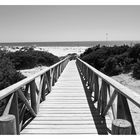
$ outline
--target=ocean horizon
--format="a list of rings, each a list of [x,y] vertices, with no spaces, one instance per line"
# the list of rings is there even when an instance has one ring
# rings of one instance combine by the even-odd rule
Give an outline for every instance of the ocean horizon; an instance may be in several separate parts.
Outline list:
[[[71,47],[71,46],[76,47],[89,46],[87,47],[91,46],[95,46],[99,44],[102,46],[104,45],[107,46],[121,45],[125,45],[123,44],[131,46],[137,43],[140,43],[140,39],[139,41],[131,40],[123,40],[119,41],[119,40],[117,41],[71,41],[55,42],[56,41],[52,42],[6,42],[0,43],[0,46],[10,46],[8,47],[13,46],[30,46],[45,47]]]

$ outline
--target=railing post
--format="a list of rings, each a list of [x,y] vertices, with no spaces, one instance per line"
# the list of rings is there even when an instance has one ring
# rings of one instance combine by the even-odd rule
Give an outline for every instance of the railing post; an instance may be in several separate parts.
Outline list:
[[[46,73],[44,76],[42,88],[42,93],[41,97],[44,102],[45,99],[45,90],[46,82],[45,84],[46,80]],[[40,77],[43,78],[43,75]]]
[[[135,128],[133,122],[129,107],[126,97],[122,96],[124,95],[118,94],[117,107],[117,118],[120,119],[125,119],[129,121],[131,123],[132,127],[132,134],[136,134]]]
[[[50,69],[49,74],[49,80],[50,92],[52,89],[52,77],[51,73],[52,69]]]
[[[46,71],[46,79],[48,91],[49,94],[51,91],[51,74],[50,69],[47,73]]]
[[[10,114],[2,116],[0,118],[0,135],[16,135],[17,134],[16,125],[16,120],[14,115],[8,115]]]
[[[102,87],[103,85],[102,90],[102,113],[101,111],[102,115],[104,111],[107,104],[107,84],[103,79],[102,82]]]
[[[9,113],[10,114],[14,115],[16,119],[16,128],[17,134],[20,134],[19,121],[19,114],[18,101],[18,97],[17,92],[15,92],[13,98],[11,106]]]
[[[95,87],[94,100],[97,101],[98,100],[99,88],[98,76],[94,73],[94,78],[95,82],[93,83],[95,83]]]
[[[33,80],[30,84],[30,90],[31,102],[31,106],[33,109],[36,114],[37,112],[37,106],[36,95],[36,91],[35,80]]]
[[[120,119],[115,119],[114,121],[113,119],[112,126],[112,135],[130,135],[131,133],[132,127],[130,122],[126,120]]]

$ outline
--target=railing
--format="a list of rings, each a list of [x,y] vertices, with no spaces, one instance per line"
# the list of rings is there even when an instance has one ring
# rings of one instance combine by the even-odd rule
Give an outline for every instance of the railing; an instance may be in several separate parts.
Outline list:
[[[77,63],[76,61],[79,70],[82,76],[82,77],[84,81],[85,79],[87,86],[91,92],[91,97],[93,97],[95,102],[97,103],[97,108],[102,116],[106,116],[106,114],[110,114],[112,120],[119,119],[124,119],[130,122],[131,124],[132,129],[131,134],[136,134],[136,133],[133,120],[131,115],[131,111],[130,111],[127,99],[129,100],[135,105],[139,108],[140,108],[140,97],[138,94],[124,86],[119,83],[106,75],[102,73],[85,62],[78,58],[77,59]]]
[[[19,82],[0,91],[0,102],[4,102],[3,106],[3,110],[1,107],[1,117],[2,119],[4,115],[4,119],[8,114],[12,114],[15,116],[16,120],[16,134],[20,134],[20,131],[27,125],[29,120],[36,116],[39,110],[39,106],[41,102],[45,100],[45,96],[51,92],[52,87],[55,83],[63,71],[69,60],[69,57],[68,57],[63,60],[55,64],[50,67],[43,70],[30,77],[26,78]],[[0,131],[4,131],[6,130],[2,130]],[[2,133],[6,134],[5,132]]]

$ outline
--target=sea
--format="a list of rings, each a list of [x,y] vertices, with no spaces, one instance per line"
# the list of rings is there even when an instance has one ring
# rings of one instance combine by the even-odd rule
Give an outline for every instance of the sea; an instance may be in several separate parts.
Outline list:
[[[118,46],[122,45],[126,44],[124,45],[134,46],[134,44],[140,43],[140,41],[135,41],[131,40],[127,41],[123,40],[125,41],[80,41],[62,42],[6,42],[0,43],[0,49],[4,49],[10,51],[18,51],[20,48],[25,47],[34,47],[35,50],[44,51],[50,52],[51,53],[55,55],[61,57],[59,56],[64,56],[71,53],[77,53],[78,55],[84,52],[87,48],[92,47],[93,47],[100,44],[100,46],[106,46],[113,47],[114,45]]]

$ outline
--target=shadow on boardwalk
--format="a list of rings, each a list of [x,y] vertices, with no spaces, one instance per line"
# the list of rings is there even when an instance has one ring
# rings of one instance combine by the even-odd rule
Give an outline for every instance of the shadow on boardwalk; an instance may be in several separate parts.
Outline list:
[[[90,109],[93,119],[93,120],[95,124],[95,126],[99,135],[107,135],[112,132],[111,131],[111,130],[107,128],[107,124],[105,118],[100,115],[98,110],[95,106],[95,102],[93,101],[92,101],[91,97],[92,93],[91,92],[86,85],[86,82],[83,78],[79,70],[78,71],[80,75],[81,80],[84,88],[87,99]]]

